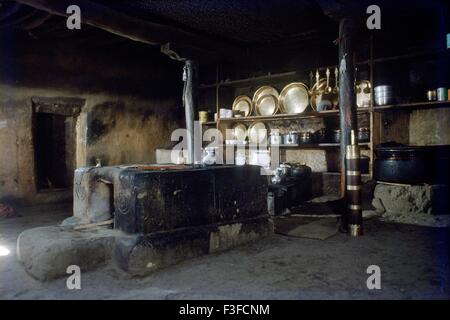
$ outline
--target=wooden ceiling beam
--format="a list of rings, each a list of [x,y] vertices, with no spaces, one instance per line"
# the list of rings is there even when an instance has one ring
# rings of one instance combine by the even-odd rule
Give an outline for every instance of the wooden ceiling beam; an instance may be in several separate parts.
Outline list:
[[[48,0],[17,0],[15,1],[55,15],[64,16],[68,16],[66,12],[68,6],[75,4],[79,6],[81,10],[81,20],[83,24],[87,24],[128,39],[152,45],[162,45],[169,43],[177,46],[180,50],[179,54],[184,56],[183,48],[194,48],[199,51],[207,52],[218,57],[224,57],[233,58],[242,57],[244,51],[228,43],[227,43],[171,26],[156,23],[130,16],[100,4],[87,0],[60,0],[56,1]]]

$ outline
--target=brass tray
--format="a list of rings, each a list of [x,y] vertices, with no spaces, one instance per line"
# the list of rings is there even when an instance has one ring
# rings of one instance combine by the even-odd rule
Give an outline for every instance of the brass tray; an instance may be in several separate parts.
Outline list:
[[[249,142],[252,144],[261,144],[267,142],[267,133],[268,131],[266,126],[265,123],[261,122],[255,122],[250,125],[248,132]]]
[[[252,111],[252,101],[248,96],[244,95],[240,95],[235,98],[232,106],[232,110],[234,111],[238,111],[243,112],[245,117],[251,115]]]
[[[278,112],[279,104],[278,97],[272,94],[267,94],[265,95],[261,95],[258,99],[255,105],[255,111],[257,115],[262,116],[270,116],[275,114]]]
[[[263,86],[259,88],[255,91],[255,92],[252,99],[253,106],[255,109],[256,110],[257,103],[260,98],[267,95],[272,95],[276,97],[278,100],[279,95],[278,91],[274,88],[270,86]]]
[[[240,141],[244,142],[247,136],[247,128],[244,124],[240,123],[237,124],[233,126],[233,131],[234,139]]]
[[[281,93],[279,98],[280,104],[280,108],[283,113],[294,114],[298,114],[304,112],[307,108],[309,104],[309,94],[308,87],[304,84],[300,82],[294,82],[284,87]]]

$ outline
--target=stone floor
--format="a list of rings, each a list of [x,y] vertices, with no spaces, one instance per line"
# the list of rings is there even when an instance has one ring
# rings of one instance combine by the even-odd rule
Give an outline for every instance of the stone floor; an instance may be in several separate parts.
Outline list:
[[[144,278],[130,278],[112,266],[82,274],[81,290],[67,290],[65,278],[43,284],[28,276],[15,258],[15,242],[19,233],[27,228],[56,224],[70,214],[71,209],[63,206],[26,209],[19,212],[23,217],[0,220],[0,248],[9,249],[12,253],[0,257],[0,299],[314,299],[361,299],[368,298],[407,299],[428,298],[450,299],[450,281],[449,252],[450,233],[448,228],[434,228],[382,222],[374,218],[365,222],[366,235],[358,239],[352,239],[343,234],[338,234],[324,241],[299,238],[291,238],[280,235],[223,253],[187,261]],[[369,265],[378,265],[381,269],[381,290],[368,290],[366,286],[367,275],[366,270]]]

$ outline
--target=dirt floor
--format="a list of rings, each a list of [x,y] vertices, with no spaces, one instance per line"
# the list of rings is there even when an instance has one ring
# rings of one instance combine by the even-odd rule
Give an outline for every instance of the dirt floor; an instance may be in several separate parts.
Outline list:
[[[366,234],[361,238],[353,239],[343,234],[338,234],[326,240],[315,240],[274,235],[272,238],[250,244],[224,253],[207,256],[187,261],[144,278],[130,278],[112,266],[91,272],[82,273],[81,290],[67,290],[65,278],[46,283],[42,283],[30,277],[15,259],[15,242],[20,232],[29,228],[57,224],[70,214],[71,208],[63,206],[51,206],[18,211],[23,217],[0,220],[0,247],[9,249],[12,253],[0,257],[0,298],[5,299],[313,299],[363,299],[367,298],[408,299],[450,299],[450,278],[449,251],[450,233],[448,228],[433,228],[383,222],[373,219],[366,221],[365,226]],[[365,272],[370,265],[378,265],[381,269],[381,290],[369,290],[365,284],[369,275]]]

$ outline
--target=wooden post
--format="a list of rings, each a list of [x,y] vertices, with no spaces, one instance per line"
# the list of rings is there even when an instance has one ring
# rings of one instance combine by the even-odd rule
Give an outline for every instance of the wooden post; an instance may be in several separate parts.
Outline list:
[[[183,95],[183,99],[185,110],[186,128],[188,132],[188,139],[187,143],[188,153],[188,163],[195,163],[196,158],[194,138],[195,129],[194,128],[195,110],[197,110],[198,100],[198,63],[193,60],[186,60],[184,68],[184,75],[183,79],[185,82]]]
[[[350,145],[350,134],[352,129],[357,131],[356,103],[355,86],[354,63],[353,36],[354,36],[353,23],[350,18],[341,18],[339,26],[339,96],[340,118],[340,126],[341,134],[340,138],[341,164],[341,195],[346,201],[346,183],[345,154],[347,146]],[[341,220],[341,231],[348,231],[348,214],[344,214]]]

